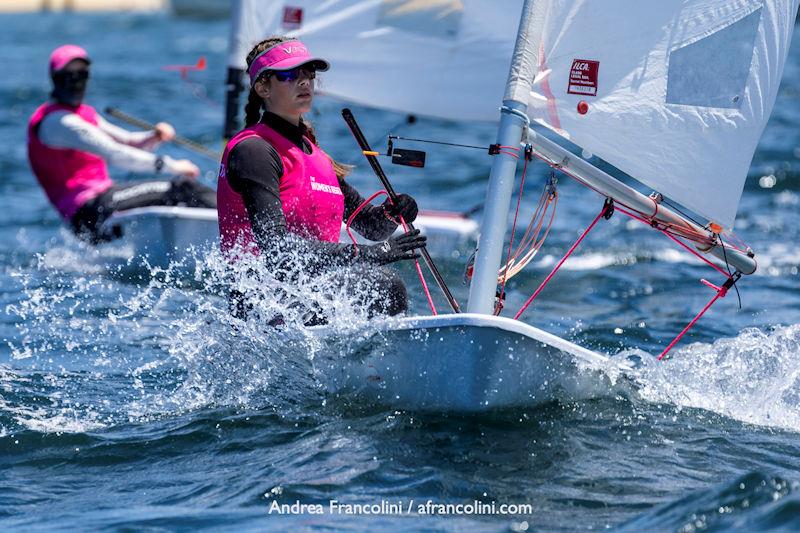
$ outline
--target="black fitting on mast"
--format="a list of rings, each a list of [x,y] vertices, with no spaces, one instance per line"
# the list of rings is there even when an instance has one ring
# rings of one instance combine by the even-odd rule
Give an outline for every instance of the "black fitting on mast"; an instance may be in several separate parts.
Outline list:
[[[612,198],[608,197],[605,200],[603,208],[603,219],[608,220],[613,216],[614,212],[614,202]]]

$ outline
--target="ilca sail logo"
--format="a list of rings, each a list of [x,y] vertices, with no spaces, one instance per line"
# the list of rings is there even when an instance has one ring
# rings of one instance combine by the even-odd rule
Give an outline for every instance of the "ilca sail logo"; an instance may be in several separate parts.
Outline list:
[[[599,62],[597,61],[582,59],[574,59],[570,70],[569,77],[568,94],[575,94],[593,96],[597,96],[598,86]]]

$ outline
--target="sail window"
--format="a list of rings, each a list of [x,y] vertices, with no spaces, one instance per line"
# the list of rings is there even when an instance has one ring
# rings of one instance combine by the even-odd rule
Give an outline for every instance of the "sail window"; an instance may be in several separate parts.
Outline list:
[[[710,35],[692,43],[672,50],[669,57],[666,103],[704,107],[738,109],[743,98],[752,62],[755,41],[761,16],[761,7],[754,12]]]

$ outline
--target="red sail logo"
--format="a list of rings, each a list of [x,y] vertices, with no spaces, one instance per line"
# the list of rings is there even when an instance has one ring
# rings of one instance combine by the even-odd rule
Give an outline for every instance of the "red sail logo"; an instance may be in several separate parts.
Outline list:
[[[585,96],[597,96],[598,86],[599,61],[580,59],[574,59],[569,74],[569,80],[567,93]]]
[[[283,23],[282,25],[285,30],[296,29],[300,28],[302,24],[303,14],[303,8],[290,7],[286,6],[283,11]]]

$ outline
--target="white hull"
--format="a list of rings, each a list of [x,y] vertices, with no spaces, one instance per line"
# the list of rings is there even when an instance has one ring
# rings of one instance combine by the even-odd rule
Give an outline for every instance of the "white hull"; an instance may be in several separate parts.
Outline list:
[[[558,400],[604,396],[612,393],[613,379],[626,369],[604,356],[521,322],[501,317],[465,313],[459,314],[405,318],[388,321],[385,327],[357,339],[352,335],[338,335],[320,326],[319,332],[329,347],[314,359],[315,371],[330,393],[347,397],[357,396],[386,407],[413,410],[473,413],[509,408],[530,407]]]
[[[123,244],[131,249],[131,259],[141,257],[146,259],[149,265],[163,268],[173,262],[193,259],[191,249],[201,251],[217,245],[219,234],[216,209],[154,206],[118,212],[113,215],[106,224],[117,225],[122,231],[122,238],[113,245]],[[478,225],[475,221],[461,216],[447,213],[421,213],[415,222],[415,226],[428,236],[428,251],[435,257],[450,257],[454,251],[461,250],[476,239]],[[341,242],[351,242],[343,227],[340,237]],[[360,243],[368,242],[353,232]]]

